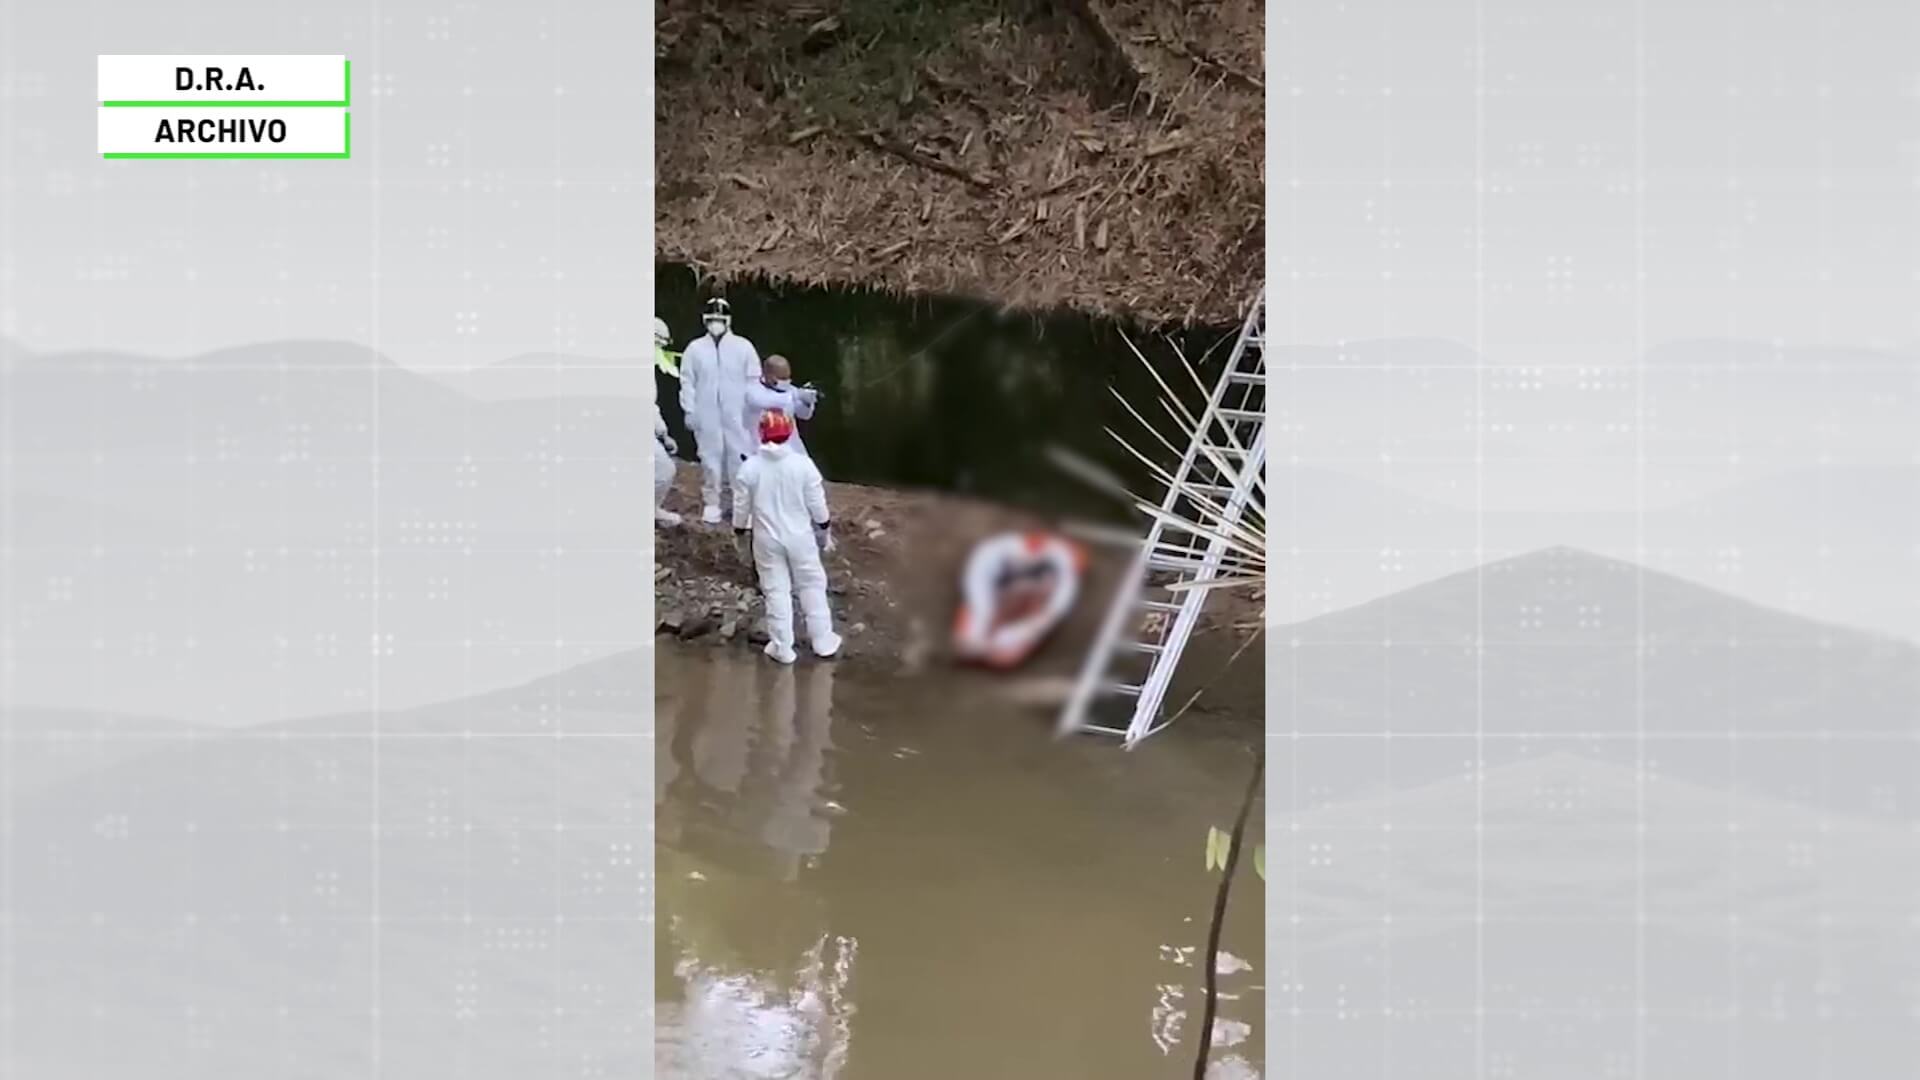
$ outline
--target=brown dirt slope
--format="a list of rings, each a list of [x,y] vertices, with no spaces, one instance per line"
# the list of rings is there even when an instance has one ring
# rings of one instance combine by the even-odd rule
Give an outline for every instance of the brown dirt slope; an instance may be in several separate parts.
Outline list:
[[[1259,1],[1042,0],[818,0],[814,2],[662,0],[658,7],[658,246],[661,255],[719,279],[756,277],[974,295],[1025,308],[1061,306],[1143,320],[1232,323],[1257,287],[1263,263],[1262,6]]]

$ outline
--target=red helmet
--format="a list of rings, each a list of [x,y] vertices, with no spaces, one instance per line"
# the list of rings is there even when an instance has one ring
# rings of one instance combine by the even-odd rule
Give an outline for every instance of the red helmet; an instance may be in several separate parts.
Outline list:
[[[790,416],[781,410],[768,410],[760,416],[758,433],[762,443],[785,443],[794,433],[794,425]]]

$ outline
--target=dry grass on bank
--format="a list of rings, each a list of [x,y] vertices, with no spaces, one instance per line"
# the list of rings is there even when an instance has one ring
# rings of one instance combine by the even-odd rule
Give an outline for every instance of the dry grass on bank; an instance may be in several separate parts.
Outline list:
[[[1261,5],[1255,0],[1210,3],[977,0],[930,6],[902,0],[848,0],[840,5],[663,0],[659,9],[658,240],[661,255],[723,280],[748,276],[981,296],[1020,307],[1062,306],[1156,322],[1232,322],[1259,283],[1263,260]]]

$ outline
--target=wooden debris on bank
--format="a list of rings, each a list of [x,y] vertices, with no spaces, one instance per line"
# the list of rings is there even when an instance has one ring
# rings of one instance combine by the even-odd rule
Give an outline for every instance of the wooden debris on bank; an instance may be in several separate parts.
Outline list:
[[[1170,136],[1149,143],[1144,153],[1144,157],[1150,160],[1185,149],[1188,143],[1183,133],[1176,133]]]
[[[839,38],[844,27],[841,19],[836,15],[830,15],[809,25],[802,42],[802,51],[810,53],[820,52],[830,47]]]
[[[782,40],[761,42],[745,23],[733,45],[743,62],[714,68],[697,49],[719,47],[692,33],[681,38],[682,56],[661,68],[659,165],[662,193],[656,215],[660,257],[718,275],[757,275],[792,284],[865,286],[893,292],[947,292],[1041,308],[1058,306],[1149,321],[1231,322],[1262,268],[1264,198],[1261,186],[1263,97],[1236,80],[1212,78],[1156,44],[1139,44],[1145,34],[1188,43],[1197,54],[1259,73],[1258,37],[1241,34],[1263,18],[1254,0],[1235,0],[1175,10],[1139,0],[1086,0],[1144,74],[1139,101],[1154,93],[1180,107],[1160,118],[1114,106],[1105,66],[1076,15],[1015,24],[989,19],[941,42],[911,74],[920,89],[917,106],[901,113],[892,108],[899,81],[881,78],[865,89],[874,111],[822,111],[802,97],[807,81],[831,77],[825,67],[868,41],[843,26],[835,49],[812,59],[798,54],[803,30],[834,13],[817,0],[805,17],[788,8]],[[778,56],[793,67],[779,94],[746,72],[776,69]],[[686,22],[702,0],[661,0],[664,17]]]
[[[1194,46],[1178,41],[1160,41],[1168,51],[1199,68],[1217,70],[1226,77],[1257,93],[1264,95],[1265,87],[1263,79],[1245,72]]]
[[[1080,179],[1080,175],[1076,172],[1069,172],[1068,174],[1052,182],[1040,193],[1044,196],[1050,196],[1066,188]]]
[[[957,179],[984,190],[992,190],[994,186],[991,180],[973,173],[960,166],[923,152],[915,147],[877,132],[867,132],[863,142],[874,148],[893,155],[918,167]]]

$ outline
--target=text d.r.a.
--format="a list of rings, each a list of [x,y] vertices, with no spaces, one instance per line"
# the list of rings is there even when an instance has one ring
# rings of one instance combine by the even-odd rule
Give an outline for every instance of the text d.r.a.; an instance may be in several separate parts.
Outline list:
[[[195,69],[188,67],[176,67],[175,72],[176,91],[188,91],[265,90],[264,85],[255,83],[249,68],[243,66],[229,84],[225,79],[224,69],[216,66],[209,66],[204,69],[202,78],[196,80]]]

